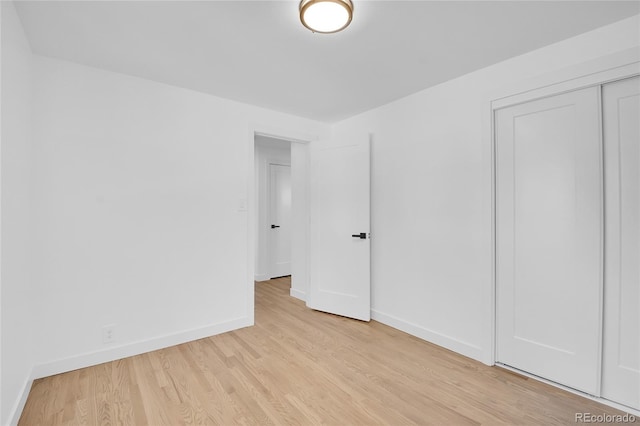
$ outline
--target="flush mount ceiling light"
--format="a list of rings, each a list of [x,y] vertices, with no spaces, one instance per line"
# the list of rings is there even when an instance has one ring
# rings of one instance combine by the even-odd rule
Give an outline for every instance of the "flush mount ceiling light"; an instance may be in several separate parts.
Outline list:
[[[302,0],[299,5],[300,19],[303,25],[313,32],[328,34],[340,31],[347,27],[351,23],[353,12],[353,4],[351,0]]]

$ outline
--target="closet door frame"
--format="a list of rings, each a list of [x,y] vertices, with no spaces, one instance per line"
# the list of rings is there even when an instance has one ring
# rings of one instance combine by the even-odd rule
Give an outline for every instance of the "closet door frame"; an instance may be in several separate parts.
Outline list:
[[[640,75],[640,50],[633,48],[610,55],[582,64],[523,81],[508,87],[499,88],[486,96],[487,109],[485,113],[483,139],[486,148],[483,152],[491,166],[486,172],[485,181],[490,192],[490,206],[485,210],[490,212],[488,219],[491,225],[490,239],[491,267],[491,276],[490,285],[486,292],[487,312],[486,320],[490,334],[486,336],[487,350],[483,361],[489,365],[496,365],[497,308],[496,297],[497,288],[496,271],[497,254],[496,249],[496,166],[495,110],[542,98],[584,88],[603,85],[607,83]],[[564,386],[549,382],[553,385],[564,388]]]
[[[496,361],[496,226],[496,170],[495,111],[498,109],[566,92],[593,86],[599,86],[611,82],[640,75],[640,49],[633,48],[576,66],[550,73],[506,87],[499,88],[486,95],[485,102],[486,108],[483,121],[483,149],[484,164],[490,164],[490,168],[486,169],[483,178],[487,192],[485,211],[487,215],[485,220],[491,225],[487,241],[490,258],[488,262],[491,278],[486,288],[484,303],[486,307],[485,321],[487,333],[483,338],[487,349],[483,353],[483,362],[488,365],[494,365]]]
[[[603,271],[603,164],[600,90],[597,85],[496,110],[496,269],[497,345],[496,362],[565,384],[593,395],[600,395],[602,341]]]
[[[606,216],[605,221],[605,251],[603,347],[602,356],[602,397],[623,403],[640,411],[640,375],[638,364],[640,353],[635,353],[636,337],[640,336],[640,318],[633,318],[638,312],[639,295],[636,291],[637,277],[637,248],[639,207],[637,198],[638,192],[639,141],[637,117],[640,117],[640,75],[602,86],[602,106],[605,161],[604,175]]]

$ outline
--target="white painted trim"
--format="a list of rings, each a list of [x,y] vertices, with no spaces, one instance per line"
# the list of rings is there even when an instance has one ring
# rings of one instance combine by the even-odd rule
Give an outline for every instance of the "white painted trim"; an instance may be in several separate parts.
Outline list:
[[[255,136],[258,135],[289,141],[293,143],[298,143],[307,144],[319,140],[319,135],[313,135],[289,129],[277,128],[267,124],[255,123],[249,123],[248,130],[247,145],[247,160],[248,174],[246,196],[248,209],[247,220],[247,266],[246,271],[247,275],[246,279],[247,285],[246,314],[252,325],[254,324],[255,308],[255,266],[256,232],[255,228],[256,214],[255,195],[256,191],[255,184]],[[307,246],[307,253],[310,251]]]
[[[529,373],[501,363],[496,363],[495,366],[511,371],[518,374],[544,383],[582,397],[622,411],[627,412],[637,417],[640,417],[640,411],[618,403],[574,389],[563,385]],[[596,415],[601,413],[591,413]]]
[[[2,132],[0,131],[0,335],[2,332],[2,302],[3,298],[2,271],[2,228],[1,224],[2,210],[2,175],[1,170],[3,145],[2,142]],[[2,408],[2,400],[3,392],[2,390],[3,366],[2,357],[3,359],[2,340],[0,337],[0,422],[4,421],[4,416]],[[3,31],[1,31],[3,13],[2,12],[4,4],[0,3],[0,48],[2,45],[2,35]],[[2,58],[3,56],[0,51],[0,83],[2,80]],[[2,127],[2,102],[0,102],[0,130]],[[0,100],[2,95],[2,84],[0,84]],[[14,415],[13,413],[7,418],[11,419]]]
[[[256,274],[254,277],[254,281],[258,282],[267,281],[270,279],[270,274]]]
[[[496,203],[495,184],[496,175],[494,133],[494,114],[491,105],[491,99],[487,98],[483,104],[487,106],[481,112],[483,116],[482,123],[482,139],[483,145],[489,148],[482,150],[482,164],[490,164],[490,168],[483,169],[482,177],[486,193],[482,198],[483,223],[488,224],[489,234],[484,236],[488,255],[486,268],[490,278],[483,297],[485,312],[483,316],[484,328],[487,332],[482,337],[484,350],[481,361],[488,365],[494,365],[496,350],[496,329],[497,325],[496,318],[496,265],[496,220],[495,207]]]
[[[15,403],[10,412],[8,418],[11,426],[17,426],[23,411],[34,380],[32,371],[28,378],[24,383],[20,397]]]
[[[251,131],[251,143],[253,144],[255,135],[265,136],[271,138],[279,139],[296,143],[301,143],[305,144],[319,140],[319,136],[316,134],[311,134],[293,130],[274,127],[267,124],[251,123],[249,127]]]
[[[291,162],[289,161],[282,161],[281,159],[269,158],[265,160],[265,161],[268,166],[275,165],[277,165],[291,167]]]
[[[247,229],[247,250],[246,287],[245,314],[250,320],[252,325],[255,321],[255,282],[256,234],[256,212],[257,208],[256,201],[256,191],[255,184],[256,180],[255,161],[255,139],[256,131],[251,124],[248,130],[247,139],[248,143],[247,148],[247,185],[246,189],[247,221],[246,225]]]
[[[33,369],[32,377],[36,379],[112,361],[161,349],[235,330],[253,325],[248,316],[207,326],[140,341],[106,349],[82,354],[57,360],[43,364],[36,365]]]
[[[371,319],[375,320],[379,322],[437,345],[484,363],[483,348],[458,339],[426,328],[394,316],[371,309]]]
[[[498,109],[552,95],[575,90],[586,87],[598,85],[628,77],[640,73],[640,48],[631,48],[580,64],[540,75],[536,77],[517,82],[511,85],[496,89],[489,94],[493,109]]]
[[[290,291],[290,296],[295,298],[306,302],[306,293],[300,290],[295,289],[291,288]]]
[[[599,267],[599,301],[598,312],[599,322],[597,331],[598,335],[597,374],[598,379],[596,387],[596,396],[602,396],[602,365],[603,361],[604,341],[604,269],[605,261],[604,257],[605,235],[605,215],[604,172],[604,144],[603,121],[602,96],[602,87],[600,86],[597,94],[599,123],[598,124],[598,137],[600,149],[599,152],[599,174],[600,178],[598,192],[599,190],[600,213],[599,211],[600,219],[599,240],[600,238]]]
[[[482,155],[491,157],[491,168],[485,175],[485,182],[489,186],[491,193],[490,219],[491,223],[490,249],[491,257],[491,278],[490,287],[485,292],[490,301],[491,310],[487,314],[487,322],[492,325],[488,339],[489,344],[482,358],[486,364],[491,365],[497,363],[497,308],[496,299],[497,295],[496,256],[496,210],[495,181],[496,171],[495,152],[496,148],[495,139],[495,110],[548,96],[628,78],[640,74],[640,47],[634,47],[583,63],[551,72],[504,87],[495,90],[486,96],[484,103],[487,107],[483,124],[483,144],[486,148]],[[537,375],[531,377],[539,379]],[[600,397],[598,401],[604,403]]]

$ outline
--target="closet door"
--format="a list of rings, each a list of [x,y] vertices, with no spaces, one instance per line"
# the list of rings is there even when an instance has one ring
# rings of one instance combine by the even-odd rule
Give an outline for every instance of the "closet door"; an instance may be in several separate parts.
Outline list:
[[[601,343],[602,239],[602,183],[599,88],[593,87],[525,103],[496,111],[496,159],[497,361],[582,391],[598,394]]]
[[[604,85],[603,90],[603,124],[605,151],[605,268],[603,369],[602,396],[606,398],[640,410],[640,211],[640,77]]]

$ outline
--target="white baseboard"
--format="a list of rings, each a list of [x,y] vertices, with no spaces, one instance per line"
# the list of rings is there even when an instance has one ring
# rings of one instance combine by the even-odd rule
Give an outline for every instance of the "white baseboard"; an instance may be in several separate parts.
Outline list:
[[[267,274],[255,274],[254,277],[254,281],[260,282],[261,281],[266,281],[270,279],[269,275]]]
[[[391,315],[386,314],[376,310],[371,310],[371,318],[377,321],[417,337],[478,361],[482,362],[486,359],[486,355],[481,347],[460,340],[426,328]]]
[[[640,419],[640,410],[608,400],[604,398],[588,394],[552,381],[543,378],[504,364],[496,363],[496,366],[516,373],[550,385],[564,390],[571,393],[608,406],[630,414]],[[601,413],[591,413],[596,415]]]
[[[45,377],[116,360],[176,345],[253,325],[253,321],[247,317],[243,317],[203,327],[127,344],[98,351],[83,354],[34,366],[32,375],[34,379]]]
[[[300,300],[305,301],[306,301],[306,293],[300,290],[299,290],[292,288],[290,290],[290,296],[291,296]]]
[[[11,426],[17,426],[26,403],[29,394],[34,380],[32,371],[30,375],[26,380],[21,393],[20,398],[16,402],[8,418]]]

